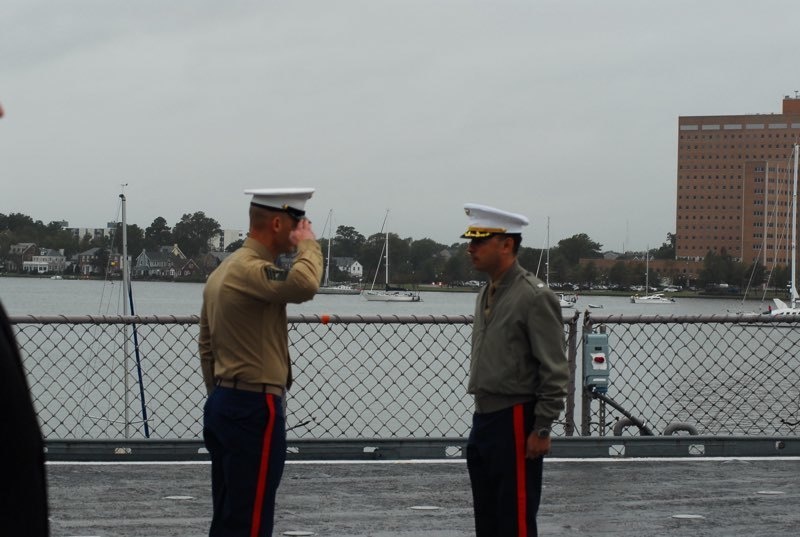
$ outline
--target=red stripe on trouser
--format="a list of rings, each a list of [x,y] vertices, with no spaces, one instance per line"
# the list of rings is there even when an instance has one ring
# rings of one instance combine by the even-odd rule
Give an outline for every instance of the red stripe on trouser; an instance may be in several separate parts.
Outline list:
[[[527,524],[526,509],[527,505],[525,460],[527,438],[524,429],[524,417],[522,405],[515,405],[513,409],[513,420],[516,470],[517,500],[517,519],[518,535],[521,537],[527,537]]]
[[[274,399],[271,394],[265,394],[265,398],[268,409],[268,418],[264,433],[262,447],[261,458],[257,481],[251,526],[250,537],[257,537],[261,526],[261,517],[265,491],[267,484],[267,477],[271,447],[271,442],[276,418],[275,414]]]

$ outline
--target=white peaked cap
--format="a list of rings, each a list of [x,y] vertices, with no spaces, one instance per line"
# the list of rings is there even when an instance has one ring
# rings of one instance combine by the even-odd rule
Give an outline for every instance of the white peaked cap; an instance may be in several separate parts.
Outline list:
[[[308,199],[310,199],[315,190],[314,188],[266,188],[264,189],[249,189],[244,191],[245,194],[253,196],[250,204],[269,209],[279,211],[284,211],[294,218],[302,218],[305,214],[305,205]]]
[[[476,238],[482,238],[490,236],[494,234],[521,234],[523,226],[529,225],[529,221],[526,216],[510,212],[479,204],[468,203],[464,205],[464,210],[469,219],[467,231],[460,237],[469,239]]]

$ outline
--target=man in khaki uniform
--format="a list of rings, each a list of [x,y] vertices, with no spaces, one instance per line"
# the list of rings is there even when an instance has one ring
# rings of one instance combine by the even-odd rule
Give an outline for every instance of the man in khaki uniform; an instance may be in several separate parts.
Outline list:
[[[204,290],[200,322],[199,348],[203,378],[209,396],[204,409],[204,439],[212,461],[213,515],[209,536],[272,536],[275,498],[285,462],[286,442],[283,398],[292,381],[291,364],[288,349],[287,303],[300,303],[312,299],[318,289],[322,273],[322,254],[304,210],[313,188],[249,190],[244,193],[252,195],[249,234],[243,245],[226,259],[209,277]],[[292,267],[287,271],[275,265],[276,256],[295,251]]]

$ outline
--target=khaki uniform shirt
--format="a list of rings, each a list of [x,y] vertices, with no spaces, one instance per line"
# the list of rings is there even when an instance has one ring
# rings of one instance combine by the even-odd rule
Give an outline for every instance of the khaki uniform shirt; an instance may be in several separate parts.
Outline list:
[[[213,389],[215,377],[252,383],[261,383],[285,387],[290,380],[290,361],[288,349],[287,303],[300,303],[312,299],[318,289],[322,273],[322,254],[318,243],[313,240],[303,240],[297,246],[297,254],[290,270],[285,271],[275,265],[273,256],[265,246],[253,239],[247,238],[242,246],[228,257],[210,275],[204,288],[200,324],[199,349],[204,381],[209,395]]]

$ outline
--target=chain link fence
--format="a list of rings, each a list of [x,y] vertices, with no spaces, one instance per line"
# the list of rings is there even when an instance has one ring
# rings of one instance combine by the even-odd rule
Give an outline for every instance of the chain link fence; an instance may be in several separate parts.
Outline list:
[[[289,317],[290,353],[293,359],[294,385],[287,398],[288,439],[309,439],[460,438],[467,435],[471,424],[472,398],[466,393],[472,316],[311,316]],[[197,355],[198,317],[190,316],[108,317],[25,316],[12,318],[44,436],[48,439],[200,439],[202,435],[202,410],[206,397]],[[565,323],[565,337],[574,341],[578,323],[576,318]],[[562,421],[557,432],[562,435],[575,429],[571,421],[568,429]]]
[[[609,336],[611,375],[607,397],[632,416],[633,420],[600,400],[596,400],[588,390],[583,392],[581,430],[582,436],[639,435],[644,430],[633,423],[638,420],[655,435],[674,432],[707,435],[796,436],[800,418],[800,316],[740,315],[710,316],[596,316],[588,313],[584,316],[583,333],[604,332]]]
[[[610,340],[610,387],[606,395],[623,413],[582,389],[580,315],[563,319],[572,379],[565,416],[553,429],[556,436],[640,435],[625,414],[640,420],[656,435],[675,429],[706,435],[795,435],[800,421],[799,326],[793,317],[747,316],[641,317],[583,315],[583,334],[605,330]],[[462,438],[469,433],[473,398],[466,393],[472,316],[308,316],[289,317],[289,333],[295,383],[287,399],[287,423],[289,440],[427,439]],[[132,439],[199,440],[202,433],[202,407],[206,399],[197,356],[197,316],[108,317],[18,316],[12,318],[42,430],[47,440]]]

